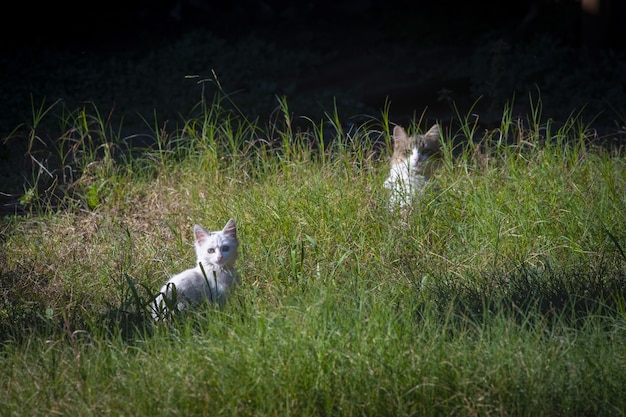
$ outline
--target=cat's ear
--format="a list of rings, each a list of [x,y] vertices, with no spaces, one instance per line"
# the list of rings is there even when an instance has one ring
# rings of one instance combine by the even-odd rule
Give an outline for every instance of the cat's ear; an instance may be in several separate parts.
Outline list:
[[[393,135],[394,143],[402,140],[406,140],[407,136],[407,134],[405,130],[400,126],[396,125],[393,131]]]
[[[237,238],[237,234],[235,221],[231,218],[226,224],[222,231],[223,234],[233,237],[235,239]]]
[[[195,225],[194,226],[194,235],[195,241],[198,245],[202,245],[211,234],[211,233],[207,231],[199,225],[197,224]]]
[[[440,134],[439,128],[438,124],[434,124],[424,135],[425,139],[428,140],[439,140]]]

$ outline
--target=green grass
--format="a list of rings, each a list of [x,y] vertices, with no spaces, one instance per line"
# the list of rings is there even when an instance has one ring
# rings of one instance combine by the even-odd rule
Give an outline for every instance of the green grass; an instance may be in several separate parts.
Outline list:
[[[276,118],[266,125],[225,109],[220,99],[198,105],[198,118],[189,118],[175,128],[154,124],[152,149],[134,149],[94,106],[64,113],[59,134],[45,139],[37,130],[37,119],[23,137],[51,147],[33,155],[34,170],[21,198],[28,214],[2,218],[0,277],[2,281],[0,409],[2,415],[445,415],[623,415],[626,408],[626,162],[622,151],[594,146],[581,122],[574,118],[557,128],[534,108],[529,121],[513,121],[506,109],[500,129],[478,133],[463,116],[460,127],[446,126],[444,166],[408,219],[388,212],[383,186],[390,149],[387,114],[358,128],[344,129],[336,113],[321,121],[310,120],[310,130],[294,130],[286,100],[281,100]],[[214,230],[231,217],[237,220],[242,246],[238,265],[243,281],[223,310],[209,307],[154,327],[146,318],[146,305],[168,276],[194,264],[191,230],[194,222]],[[410,130],[428,128],[416,121]]]

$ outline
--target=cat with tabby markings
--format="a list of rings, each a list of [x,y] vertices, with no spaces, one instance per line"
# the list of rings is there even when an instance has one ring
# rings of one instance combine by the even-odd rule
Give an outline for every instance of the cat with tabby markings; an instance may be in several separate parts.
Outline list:
[[[194,225],[194,245],[197,259],[196,266],[173,276],[164,284],[152,305],[152,317],[156,320],[160,320],[172,314],[176,310],[181,311],[198,305],[204,302],[216,302],[220,305],[224,303],[228,294],[239,282],[239,276],[234,266],[238,253],[239,244],[235,221],[231,218],[222,230],[209,232],[199,225]]]
[[[416,197],[421,195],[434,170],[437,168],[441,152],[440,132],[437,123],[422,135],[409,136],[401,126],[395,126],[393,132],[393,153],[390,164],[390,173],[383,185],[390,193],[389,202],[392,209],[399,208],[404,211],[412,204]]]

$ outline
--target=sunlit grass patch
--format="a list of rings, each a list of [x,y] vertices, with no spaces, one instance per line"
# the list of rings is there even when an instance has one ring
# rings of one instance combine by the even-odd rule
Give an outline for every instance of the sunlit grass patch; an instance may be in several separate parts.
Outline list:
[[[346,128],[335,113],[320,121],[307,120],[311,129],[295,129],[285,100],[280,100],[277,114],[268,127],[221,108],[219,100],[199,103],[199,115],[170,130],[156,123],[151,143],[136,148],[130,138],[109,135],[97,113],[79,119],[94,121],[72,143],[86,149],[57,165],[34,164],[33,185],[42,174],[52,179],[29,197],[24,215],[3,218],[0,253],[2,358],[8,377],[0,380],[7,413],[46,414],[50,412],[145,415],[220,414],[374,415],[457,414],[549,415],[556,413],[611,415],[624,405],[625,248],[626,166],[622,151],[595,147],[577,123],[551,131],[548,122],[504,123],[500,131],[479,132],[466,122],[455,132],[444,135],[444,164],[408,218],[389,211],[383,182],[388,172],[388,116]],[[157,325],[147,315],[147,306],[168,276],[194,265],[192,226],[197,223],[212,229],[231,217],[237,220],[241,255],[237,265],[243,280],[224,308],[205,308]],[[102,151],[103,143],[115,144],[117,158]],[[60,134],[74,133],[71,116]],[[36,400],[23,403],[37,392]]]

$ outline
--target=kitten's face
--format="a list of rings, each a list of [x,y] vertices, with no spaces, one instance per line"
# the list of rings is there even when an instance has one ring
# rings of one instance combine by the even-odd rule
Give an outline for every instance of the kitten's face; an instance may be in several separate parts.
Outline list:
[[[438,125],[434,125],[424,135],[410,136],[410,138],[402,127],[396,126],[393,131],[394,149],[391,164],[397,164],[402,163],[406,165],[410,172],[429,177],[434,166],[433,162],[440,156],[441,146],[439,136],[439,130]]]
[[[208,232],[199,225],[194,225],[195,246],[197,261],[202,263],[204,267],[212,266],[220,268],[233,266],[238,256],[238,247],[239,243],[237,238],[235,221],[231,218],[221,231]]]

